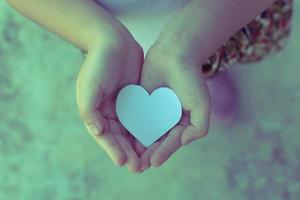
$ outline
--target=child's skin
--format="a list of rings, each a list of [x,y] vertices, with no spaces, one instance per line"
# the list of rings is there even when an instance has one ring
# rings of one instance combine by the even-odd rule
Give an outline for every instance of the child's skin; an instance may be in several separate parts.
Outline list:
[[[83,51],[86,57],[77,78],[77,100],[80,117],[84,122],[89,132],[97,142],[106,152],[116,165],[127,165],[129,172],[140,172],[152,166],[156,167],[161,165],[180,147],[207,135],[209,127],[210,105],[210,97],[205,78],[198,69],[201,64],[220,46],[231,36],[274,2],[274,0],[192,0],[166,24],[159,36],[147,53],[145,59],[143,49],[136,41],[126,27],[93,0],[6,0],[9,4],[25,16],[72,43]],[[184,110],[184,116],[178,125],[162,138],[146,149],[142,145],[126,132],[116,119],[114,100],[118,92],[124,85],[133,84],[140,84],[150,92],[161,86],[168,86],[178,94]]]

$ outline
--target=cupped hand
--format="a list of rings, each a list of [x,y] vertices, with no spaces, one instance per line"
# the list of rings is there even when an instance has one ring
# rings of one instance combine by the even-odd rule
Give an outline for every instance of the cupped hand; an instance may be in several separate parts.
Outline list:
[[[160,166],[177,150],[183,145],[187,144],[208,134],[211,106],[211,102],[208,88],[205,79],[200,70],[200,67],[194,62],[190,62],[188,58],[181,56],[170,45],[164,46],[166,45],[157,44],[152,46],[148,51],[142,67],[141,85],[150,93],[159,87],[166,86],[172,89],[178,96],[183,108],[183,115],[179,123],[174,127],[165,135],[145,150],[141,156],[141,170],[145,170],[151,166],[155,167]]]
[[[135,144],[141,146],[122,126],[117,119],[115,108],[115,103],[117,94],[121,88],[129,84],[138,84],[140,76],[140,69],[144,60],[143,49],[134,39],[122,36],[118,37],[107,36],[100,42],[94,45],[89,51],[77,77],[77,103],[79,110],[79,114],[85,125],[88,131],[96,141],[105,151],[116,165],[123,166],[126,162],[129,171],[134,172],[138,172],[140,168],[140,161],[139,156],[135,150]]]

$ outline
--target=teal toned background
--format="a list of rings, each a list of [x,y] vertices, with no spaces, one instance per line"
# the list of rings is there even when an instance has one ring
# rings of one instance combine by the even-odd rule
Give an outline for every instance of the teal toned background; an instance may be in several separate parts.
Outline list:
[[[209,135],[205,138],[179,150],[163,167],[150,169],[142,174],[131,174],[124,168],[115,167],[104,152],[88,134],[78,116],[75,98],[75,79],[83,59],[81,52],[70,44],[21,16],[1,1],[0,6],[0,200],[49,200],[57,199],[75,200],[80,199],[115,200],[119,199],[130,200],[138,199],[181,200],[300,200],[300,56],[300,1],[296,1],[293,22],[293,31],[287,46],[283,51],[259,64],[235,67],[221,76],[228,77],[222,83],[235,88],[236,112],[231,123],[212,123]]]

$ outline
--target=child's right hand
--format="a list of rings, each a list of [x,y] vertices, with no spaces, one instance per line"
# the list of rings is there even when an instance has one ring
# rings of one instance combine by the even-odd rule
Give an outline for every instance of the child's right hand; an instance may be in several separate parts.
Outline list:
[[[112,37],[111,35],[103,39],[101,43],[94,46],[88,53],[77,78],[77,101],[80,116],[89,132],[96,141],[106,152],[116,165],[123,166],[126,162],[129,171],[138,172],[140,168],[140,160],[134,148],[136,142],[132,136],[128,134],[122,126],[117,120],[115,105],[116,96],[121,88],[129,84],[139,84],[140,71],[144,57],[142,48],[132,37],[116,36]]]

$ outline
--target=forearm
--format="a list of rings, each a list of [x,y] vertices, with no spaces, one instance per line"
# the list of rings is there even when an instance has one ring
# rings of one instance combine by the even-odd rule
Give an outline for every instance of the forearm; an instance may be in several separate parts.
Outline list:
[[[108,12],[93,0],[6,0],[9,5],[19,11],[22,15],[40,25],[50,31],[72,43],[84,52],[88,52],[89,48],[96,43],[105,42],[106,35],[118,35],[119,32],[126,32],[119,22],[114,19]]]
[[[155,45],[158,46],[163,47],[165,52],[176,54],[184,59],[197,64],[202,63],[220,47],[225,42],[233,35],[257,16],[272,4],[275,0],[226,0],[228,1],[220,0],[192,0],[185,8],[176,15],[166,24],[159,37]]]

